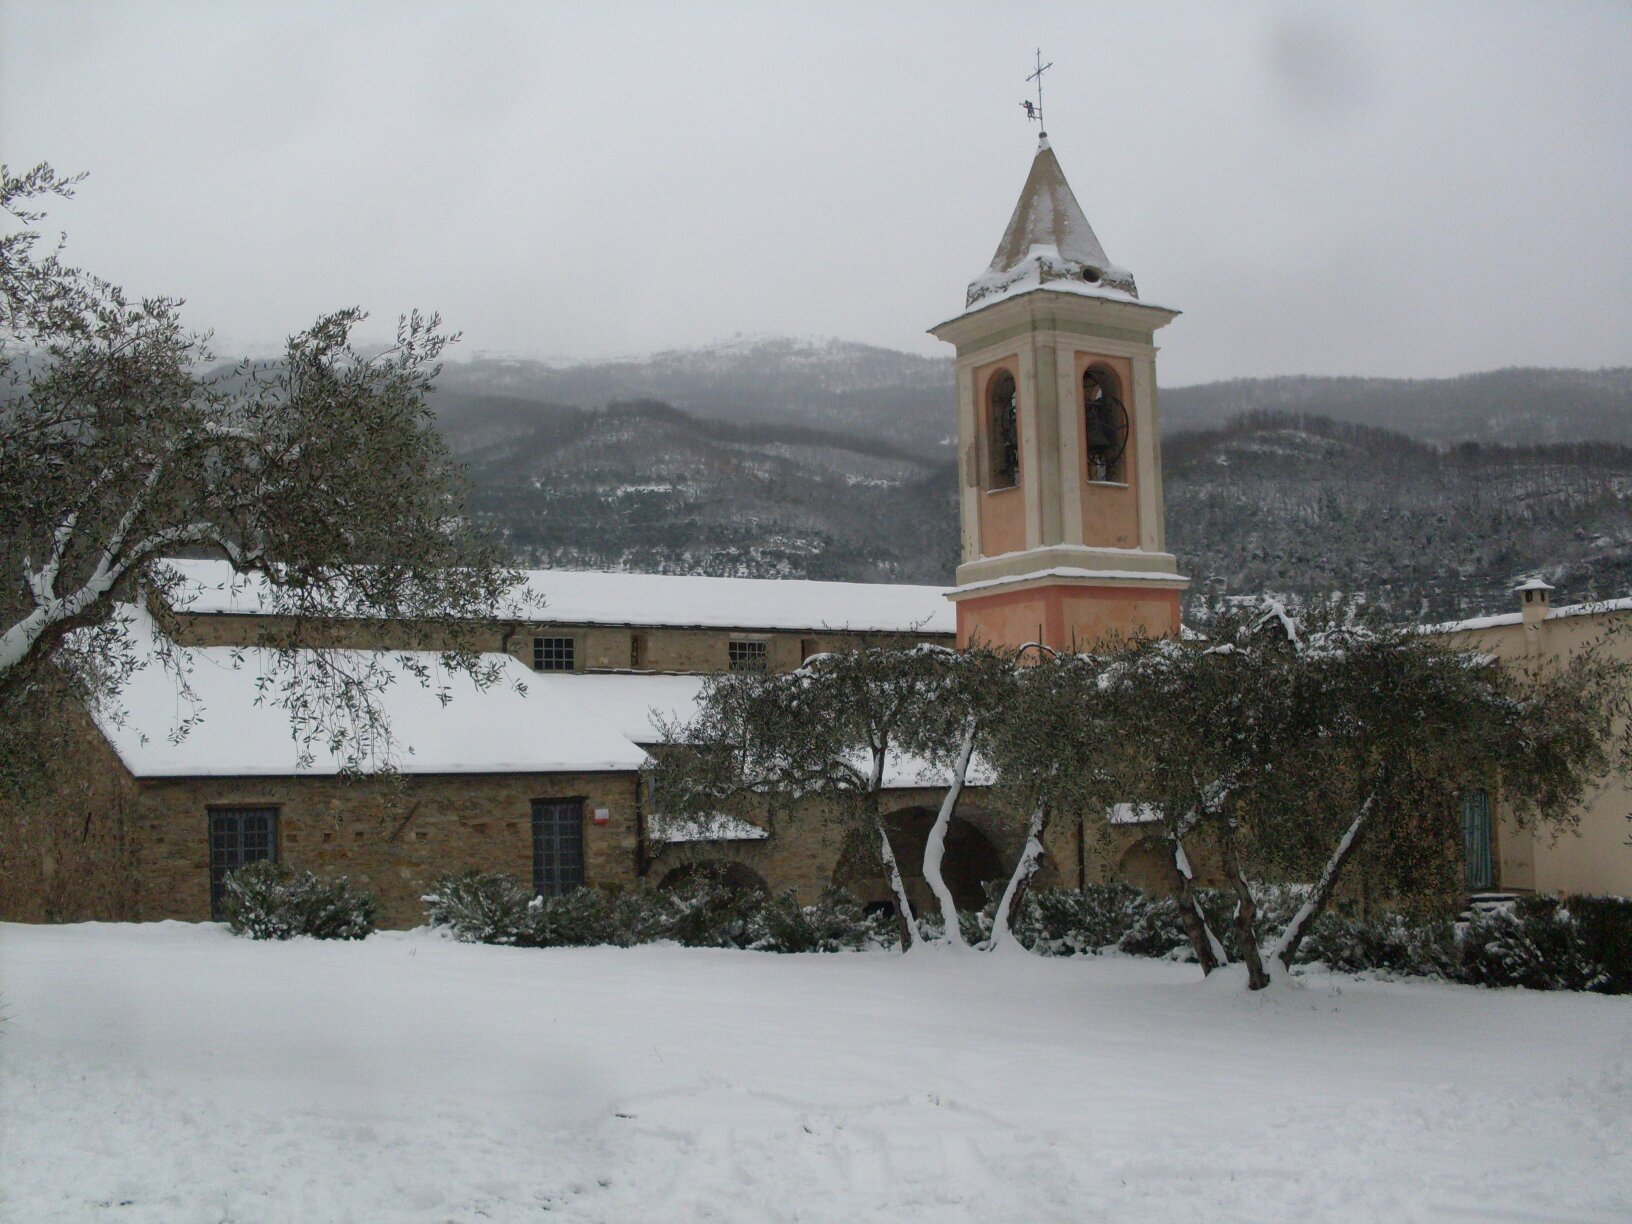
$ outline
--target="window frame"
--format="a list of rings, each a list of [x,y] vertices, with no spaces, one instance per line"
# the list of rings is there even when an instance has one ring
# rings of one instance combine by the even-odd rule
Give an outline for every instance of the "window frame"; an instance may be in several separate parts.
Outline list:
[[[534,896],[560,897],[587,885],[587,858],[584,834],[584,817],[588,798],[584,796],[550,796],[531,799],[532,879]],[[565,827],[559,819],[564,810],[571,810],[571,816]],[[561,854],[564,844],[568,852],[563,859]],[[552,817],[558,822],[552,826],[548,822]],[[563,839],[563,826],[568,830]]]
[[[764,638],[732,636],[727,643],[727,671],[748,673],[769,671],[769,640]]]
[[[571,634],[534,634],[533,639],[533,652],[532,669],[536,672],[573,672],[578,670],[578,660],[577,637]],[[550,643],[566,643],[565,658],[565,666],[551,665]],[[554,662],[559,664],[561,657],[558,649]]]
[[[209,866],[209,890],[211,922],[224,921],[225,878],[234,871],[253,862],[268,861],[275,863],[281,860],[279,852],[281,813],[278,804],[206,804],[206,832]],[[247,817],[266,818],[266,829],[253,831],[258,835],[256,849],[266,851],[252,856],[246,855],[247,840],[243,822]],[[228,848],[217,823],[229,818],[236,819],[237,827],[232,831],[231,856],[221,853]]]

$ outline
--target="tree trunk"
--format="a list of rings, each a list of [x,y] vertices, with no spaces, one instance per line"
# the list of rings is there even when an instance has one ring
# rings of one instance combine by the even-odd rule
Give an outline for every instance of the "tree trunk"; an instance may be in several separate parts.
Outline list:
[[[917,927],[900,872],[899,866],[882,819],[877,818],[875,824],[880,840],[880,847],[884,870],[896,901],[898,924],[902,950],[909,951],[918,939]]]
[[[1227,956],[1220,942],[1209,927],[1193,888],[1193,876],[1181,839],[1175,834],[1169,838],[1171,851],[1169,858],[1181,920],[1192,948],[1205,976],[1229,962]]]
[[[1013,941],[1011,926],[1013,917],[1019,910],[1043,854],[1042,835],[1047,823],[1049,811],[1047,804],[1040,804],[1034,811],[1028,826],[1026,842],[997,908],[988,947],[993,950]]]
[[[884,875],[895,899],[900,939],[903,952],[909,951],[919,939],[919,933],[897,860],[882,818],[881,803],[882,781],[888,746],[881,744],[874,747],[868,801],[870,805],[873,825],[879,838],[881,862]]]
[[[1241,953],[1248,970],[1249,990],[1260,990],[1270,985],[1270,978],[1264,968],[1255,926],[1256,905],[1239,860],[1233,834],[1227,830],[1223,837],[1221,847],[1224,868],[1232,883],[1237,899],[1233,925]]]
[[[1326,906],[1344,867],[1357,849],[1372,817],[1383,782],[1380,780],[1363,804],[1331,855],[1320,877],[1272,952],[1272,959],[1280,963],[1281,969],[1289,972],[1299,947]]]
[[[943,918],[946,942],[961,949],[966,946],[962,936],[956,902],[944,881],[942,869],[947,831],[959,796],[964,786],[976,736],[976,725],[972,720],[966,730],[945,796],[926,843],[923,869],[927,884],[938,900]]]

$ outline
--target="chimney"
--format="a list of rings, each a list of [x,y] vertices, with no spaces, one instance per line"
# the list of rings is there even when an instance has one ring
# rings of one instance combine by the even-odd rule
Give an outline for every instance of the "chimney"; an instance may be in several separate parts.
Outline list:
[[[1539,577],[1531,577],[1514,588],[1521,598],[1521,614],[1527,653],[1541,653],[1541,629],[1551,610],[1550,597],[1554,588]]]

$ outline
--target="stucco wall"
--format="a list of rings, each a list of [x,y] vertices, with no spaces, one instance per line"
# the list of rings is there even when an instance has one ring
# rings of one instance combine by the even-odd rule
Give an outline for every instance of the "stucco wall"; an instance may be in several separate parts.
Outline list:
[[[1559,832],[1548,829],[1520,830],[1512,818],[1512,808],[1492,786],[1497,828],[1494,852],[1498,870],[1497,887],[1541,892],[1632,895],[1632,787],[1622,780],[1609,780],[1582,806],[1576,830]],[[1565,658],[1593,643],[1621,658],[1632,658],[1632,614],[1621,612],[1576,615],[1537,620],[1532,625],[1510,624],[1445,634],[1450,642],[1488,653],[1516,665],[1540,663],[1552,658]]]

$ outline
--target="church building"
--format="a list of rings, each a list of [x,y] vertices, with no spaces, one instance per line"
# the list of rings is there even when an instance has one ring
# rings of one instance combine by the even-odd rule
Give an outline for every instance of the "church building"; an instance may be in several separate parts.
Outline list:
[[[707,863],[743,883],[811,898],[833,883],[876,905],[891,899],[877,868],[828,821],[782,817],[685,827],[652,810],[642,780],[663,721],[685,720],[709,674],[732,670],[793,670],[812,654],[877,641],[1072,649],[1136,634],[1177,634],[1185,580],[1165,546],[1155,335],[1177,312],[1141,300],[1133,275],[1108,259],[1044,135],[990,266],[970,284],[962,312],[931,330],[955,349],[962,557],[952,588],[534,570],[526,584],[541,599],[488,627],[482,648],[500,665],[500,682],[483,691],[457,683],[448,704],[414,677],[437,664],[408,626],[328,627],[327,635],[404,673],[380,697],[397,743],[394,777],[355,779],[325,743],[298,743],[287,710],[263,699],[263,635],[278,609],[270,593],[218,561],[176,560],[181,581],[168,599],[124,610],[147,665],[125,680],[115,708],[90,731],[65,821],[9,830],[36,842],[10,847],[0,918],[208,919],[219,916],[225,875],[260,858],[350,878],[379,897],[386,925],[418,925],[425,891],[443,872],[502,871],[547,896],[582,886],[662,886]],[[960,906],[979,906],[987,884],[1006,877],[1021,850],[1022,824],[979,785],[969,787],[949,834],[944,874]],[[1103,861],[1072,821],[1049,829],[1038,885],[1076,887],[1110,872],[1143,883],[1164,878],[1134,819],[1116,836],[1118,862]],[[886,823],[915,906],[932,901],[917,868],[947,779],[902,767],[887,775]],[[1562,888],[1546,848],[1486,834],[1487,884]],[[161,655],[185,668],[188,693],[181,694]]]

